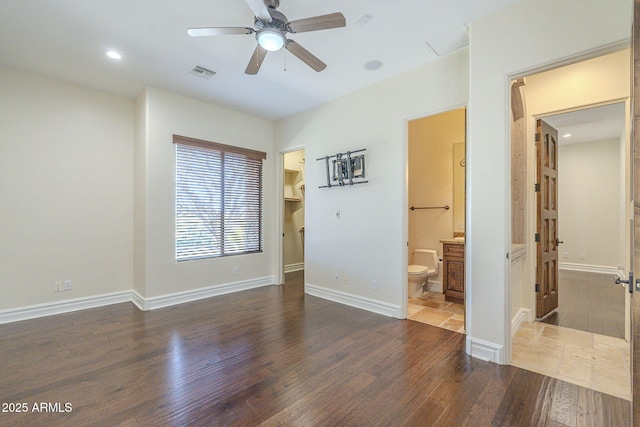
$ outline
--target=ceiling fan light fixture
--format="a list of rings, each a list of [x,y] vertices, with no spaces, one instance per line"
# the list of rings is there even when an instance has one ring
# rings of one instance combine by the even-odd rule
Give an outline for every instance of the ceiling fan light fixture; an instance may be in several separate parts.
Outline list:
[[[285,42],[285,38],[282,33],[276,30],[268,29],[264,29],[259,31],[257,35],[257,41],[261,47],[268,51],[276,51],[280,49],[284,46]]]

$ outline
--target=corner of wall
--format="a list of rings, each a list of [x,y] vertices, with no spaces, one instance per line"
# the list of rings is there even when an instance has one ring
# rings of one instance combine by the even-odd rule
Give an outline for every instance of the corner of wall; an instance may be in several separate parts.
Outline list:
[[[134,248],[134,280],[133,287],[135,294],[144,298],[146,292],[146,193],[148,130],[148,91],[146,87],[135,99],[134,138]],[[134,301],[140,309],[145,309],[138,304]]]

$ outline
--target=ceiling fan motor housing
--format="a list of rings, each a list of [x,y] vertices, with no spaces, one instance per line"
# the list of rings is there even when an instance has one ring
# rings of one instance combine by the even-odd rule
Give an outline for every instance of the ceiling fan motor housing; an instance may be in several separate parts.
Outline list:
[[[326,68],[326,64],[296,42],[287,38],[288,33],[300,33],[342,27],[346,26],[346,21],[342,13],[334,13],[316,16],[295,20],[290,22],[284,14],[276,10],[280,4],[280,0],[246,0],[254,15],[254,28],[244,27],[214,27],[192,28],[188,29],[188,34],[193,37],[212,36],[231,34],[254,34],[258,43],[245,71],[246,74],[255,75],[259,70],[264,59],[268,52],[274,52],[284,48],[318,73]]]
[[[286,25],[288,21],[287,17],[282,13],[273,9],[268,9],[272,19],[271,23],[270,21],[265,21],[258,17],[256,17],[254,24],[255,30],[258,31],[262,30],[264,28],[268,28],[278,30],[283,32],[283,33],[287,31]]]
[[[268,50],[277,50],[285,44],[286,42],[287,23],[288,21],[285,15],[271,8],[269,10],[272,20],[270,21],[265,21],[258,17],[256,17],[255,24],[256,35],[255,36],[258,43]],[[268,45],[261,41],[261,37],[264,40],[269,39],[273,42],[274,39],[279,41],[272,47],[267,47]]]

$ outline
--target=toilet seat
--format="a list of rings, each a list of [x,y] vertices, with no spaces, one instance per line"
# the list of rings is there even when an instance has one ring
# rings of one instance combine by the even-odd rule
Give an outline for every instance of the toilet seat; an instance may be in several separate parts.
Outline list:
[[[408,268],[408,273],[418,275],[427,273],[429,271],[428,267],[420,265],[409,265]]]

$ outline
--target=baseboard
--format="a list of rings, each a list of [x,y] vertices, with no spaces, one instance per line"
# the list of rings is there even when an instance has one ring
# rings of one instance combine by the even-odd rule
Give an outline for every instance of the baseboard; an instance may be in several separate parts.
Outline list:
[[[609,274],[617,274],[619,270],[617,267],[592,265],[585,264],[571,263],[559,262],[557,267],[561,270],[577,271],[594,273]]]
[[[429,280],[427,284],[427,290],[432,292],[441,293],[443,292],[443,286],[442,282]]]
[[[394,318],[404,318],[400,312],[400,306],[386,303],[368,298],[343,292],[322,287],[310,284],[305,284],[305,293],[314,296],[353,307]]]
[[[519,310],[513,318],[511,324],[511,338],[515,335],[523,323],[528,322],[533,322],[531,309],[520,308]]]
[[[504,350],[503,346],[474,338],[467,335],[466,340],[466,352],[471,356],[482,360],[499,364],[505,364]]]
[[[297,271],[304,270],[304,262],[300,262],[302,263],[297,263],[286,265],[284,267],[284,273],[288,273]]]
[[[74,299],[51,303],[47,303],[4,310],[0,311],[0,324],[8,323],[60,314],[126,302],[131,302],[142,311],[146,311],[234,292],[277,284],[275,276],[267,276],[267,277],[214,286],[148,298],[143,297],[140,293],[134,290]]]
[[[267,276],[267,277],[236,282],[227,284],[211,286],[207,287],[153,297],[145,298],[136,291],[132,292],[133,296],[131,300],[139,308],[144,311],[152,310],[156,309],[189,302],[235,292],[266,286],[273,285],[277,283],[275,276]]]
[[[39,304],[0,311],[0,324],[8,323],[48,316],[62,314],[87,309],[94,308],[131,301],[131,291],[123,291],[121,292],[112,293],[88,297],[84,297],[57,302]]]

